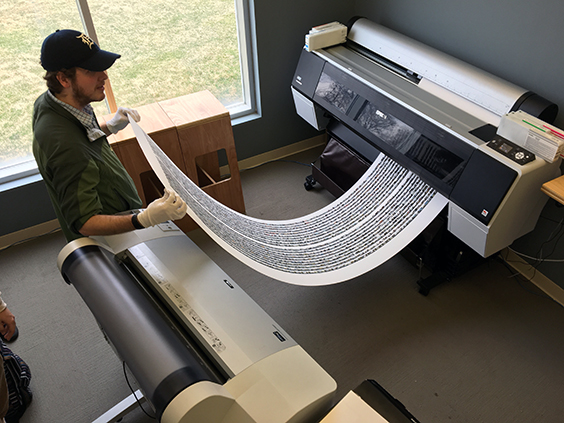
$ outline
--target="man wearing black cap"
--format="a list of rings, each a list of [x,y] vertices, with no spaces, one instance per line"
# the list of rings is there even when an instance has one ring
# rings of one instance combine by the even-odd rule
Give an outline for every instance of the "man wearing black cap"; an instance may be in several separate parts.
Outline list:
[[[105,124],[99,125],[90,104],[94,101],[101,101],[105,98],[104,85],[108,77],[106,71],[121,55],[102,50],[85,34],[72,30],[59,30],[44,39],[41,51],[41,63],[46,72],[45,78],[48,90],[35,101],[33,119],[33,152],[39,168],[45,182],[62,230],[69,241],[83,236],[116,234],[155,225],[171,219],[179,219],[186,214],[186,203],[172,191],[165,190],[164,196],[154,201],[140,214],[116,215],[116,213],[139,208],[142,204],[132,180],[109,145],[106,136],[119,131],[127,126],[130,117],[139,122],[139,115],[135,110],[120,107],[114,117]]]

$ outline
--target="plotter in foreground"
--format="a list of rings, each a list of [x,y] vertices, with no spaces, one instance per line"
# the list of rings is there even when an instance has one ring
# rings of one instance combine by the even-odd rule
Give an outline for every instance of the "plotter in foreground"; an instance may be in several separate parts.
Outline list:
[[[78,239],[68,244],[59,254],[59,268],[66,281],[74,286],[90,309],[118,355],[127,365],[162,423],[195,422],[315,422],[330,406],[336,387],[334,380],[274,321],[228,276],[173,224],[162,224],[155,227],[116,236]]]

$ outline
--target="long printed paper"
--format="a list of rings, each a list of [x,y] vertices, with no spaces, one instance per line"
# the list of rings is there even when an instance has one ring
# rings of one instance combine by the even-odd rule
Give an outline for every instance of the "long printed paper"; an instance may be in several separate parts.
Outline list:
[[[268,276],[288,283],[313,286],[331,284],[351,279],[375,268],[395,255],[410,243],[445,207],[447,200],[413,173],[403,168],[391,159],[381,154],[359,181],[343,195],[326,207],[300,218],[288,220],[261,220],[233,211],[205,193],[182,172],[175,165],[147,134],[135,122],[130,119],[134,132],[149,163],[164,186],[177,192],[188,205],[188,213],[203,230],[224,249],[246,265]]]

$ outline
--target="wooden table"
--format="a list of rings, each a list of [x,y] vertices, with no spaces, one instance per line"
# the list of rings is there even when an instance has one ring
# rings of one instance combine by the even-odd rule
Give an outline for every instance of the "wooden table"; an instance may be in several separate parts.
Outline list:
[[[541,190],[543,192],[549,196],[564,205],[564,175],[547,182],[542,185]]]

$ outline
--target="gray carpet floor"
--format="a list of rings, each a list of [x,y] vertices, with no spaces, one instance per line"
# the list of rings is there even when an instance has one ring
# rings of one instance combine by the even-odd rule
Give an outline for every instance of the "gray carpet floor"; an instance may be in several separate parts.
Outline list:
[[[338,382],[337,401],[365,379],[374,379],[401,401],[422,422],[496,422],[564,422],[564,309],[541,294],[528,282],[516,277],[499,260],[490,260],[450,282],[437,287],[426,297],[417,292],[418,271],[401,256],[396,256],[378,268],[351,281],[325,287],[304,287],[286,284],[265,277],[240,263],[222,250],[199,229],[190,233],[190,237],[298,342]],[[28,362],[32,370],[33,403],[22,419],[22,423],[75,423],[90,422],[130,394],[121,364],[105,341],[90,313],[72,286],[64,283],[56,267],[56,255],[65,244],[62,234],[58,232],[0,251],[0,289],[20,328],[20,338],[10,347]],[[309,168],[293,162],[275,162],[242,173],[244,194],[248,215],[266,219],[285,219],[305,215],[330,203],[334,199],[323,189],[305,190],[302,184]],[[123,418],[123,423],[144,423],[153,421],[138,409]],[[310,151],[291,158],[309,164],[320,151]]]

